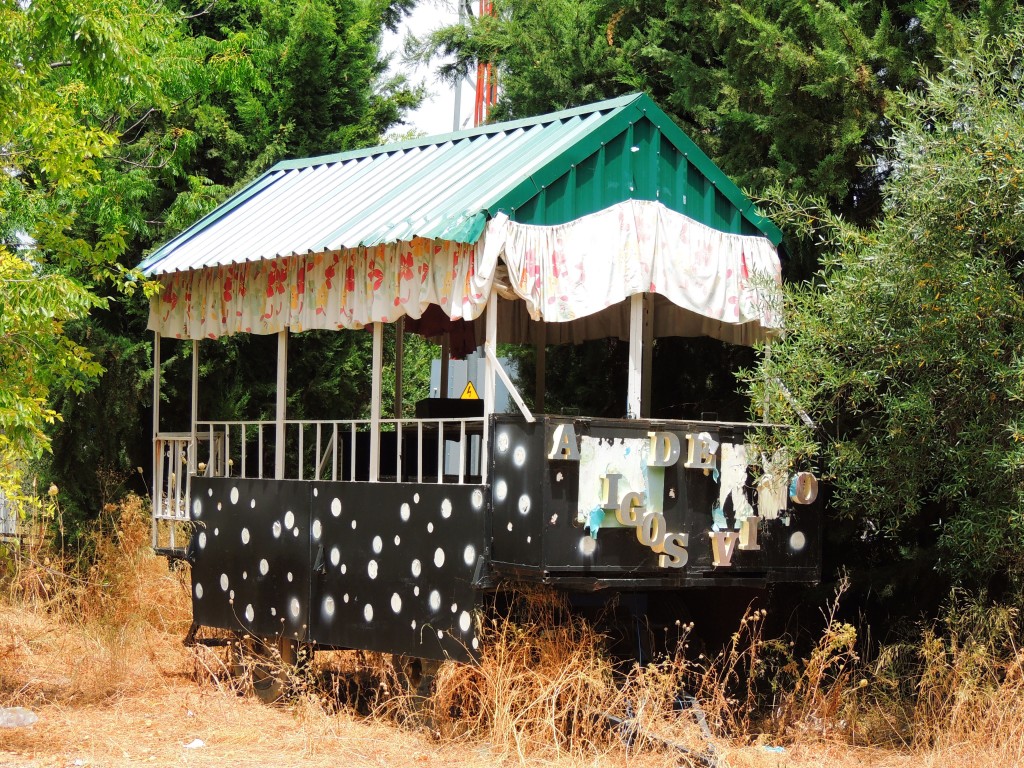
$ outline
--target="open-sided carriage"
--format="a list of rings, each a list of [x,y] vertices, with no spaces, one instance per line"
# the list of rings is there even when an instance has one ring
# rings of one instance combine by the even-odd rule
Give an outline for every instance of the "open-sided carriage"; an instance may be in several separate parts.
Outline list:
[[[155,332],[153,546],[190,561],[195,624],[328,647],[376,650],[425,658],[472,658],[480,646],[475,611],[490,591],[507,581],[549,585],[575,593],[627,594],[635,606],[711,586],[816,580],[820,569],[820,523],[814,477],[777,466],[747,447],[748,423],[650,418],[653,345],[658,337],[706,335],[734,344],[752,344],[779,331],[779,232],[648,97],[632,95],[554,114],[326,157],[282,162],[149,257],[142,268],[163,286],[151,304],[150,329]],[[373,369],[368,420],[298,421],[286,414],[287,368],[288,335],[312,329],[373,332]],[[277,411],[271,422],[233,422],[197,418],[199,342],[237,333],[277,334]],[[448,356],[482,344],[485,361],[481,400],[432,398],[416,404],[416,418],[404,418],[399,390],[394,413],[382,413],[383,325],[442,339],[441,394],[446,394]],[[628,340],[628,393],[617,419],[544,413],[544,353],[554,345],[610,337]],[[160,337],[193,340],[192,419],[187,432],[160,431]],[[504,342],[535,346],[538,370],[531,412],[495,352]],[[516,403],[512,413],[495,413],[495,389],[500,378]]]

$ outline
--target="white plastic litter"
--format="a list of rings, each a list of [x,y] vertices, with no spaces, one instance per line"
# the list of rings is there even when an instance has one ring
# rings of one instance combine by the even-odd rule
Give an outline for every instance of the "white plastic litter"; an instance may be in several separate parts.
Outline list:
[[[200,739],[196,738],[191,742],[184,745],[184,748],[189,749],[197,749],[205,746],[205,742]]]
[[[38,716],[28,709],[21,707],[9,707],[7,708],[0,708],[0,728],[10,728],[30,726],[38,721]]]

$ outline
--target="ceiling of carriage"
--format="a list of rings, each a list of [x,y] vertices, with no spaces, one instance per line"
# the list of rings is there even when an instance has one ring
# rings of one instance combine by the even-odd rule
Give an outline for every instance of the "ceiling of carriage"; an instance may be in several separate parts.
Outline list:
[[[424,239],[463,243],[476,243],[490,218],[502,212],[515,222],[538,225],[560,225],[627,200],[653,200],[708,227],[726,233],[767,237],[776,246],[782,234],[646,95],[634,94],[557,113],[329,156],[281,162],[194,225],[152,253],[140,267],[150,276]]]

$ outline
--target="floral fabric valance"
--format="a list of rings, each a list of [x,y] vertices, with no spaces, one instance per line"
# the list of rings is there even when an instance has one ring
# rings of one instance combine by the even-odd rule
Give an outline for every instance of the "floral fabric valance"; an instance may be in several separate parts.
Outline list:
[[[212,338],[235,333],[274,333],[284,330],[360,328],[374,322],[393,322],[405,314],[418,319],[430,304],[438,305],[451,319],[473,320],[483,312],[501,260],[507,267],[507,285],[498,286],[522,299],[531,318],[553,324],[579,320],[617,304],[633,294],[648,292],[662,295],[678,307],[715,322],[717,328],[758,326],[764,335],[780,327],[780,267],[777,253],[767,238],[720,233],[655,202],[629,201],[563,225],[548,227],[517,224],[501,214],[490,221],[482,238],[475,245],[420,239],[371,247],[296,256],[161,275],[162,291],[152,299],[149,327],[167,337]]]

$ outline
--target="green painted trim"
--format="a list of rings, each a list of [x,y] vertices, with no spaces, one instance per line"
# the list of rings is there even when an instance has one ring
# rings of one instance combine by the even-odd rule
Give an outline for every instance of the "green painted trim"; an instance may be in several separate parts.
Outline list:
[[[610,113],[583,138],[485,206],[492,217],[500,211],[512,214],[570,169],[595,153],[614,138],[629,130],[631,125],[643,119],[649,120],[720,193],[739,211],[742,216],[778,246],[782,238],[782,233],[775,224],[760,214],[753,203],[661,109],[646,94],[638,94],[615,111]]]

